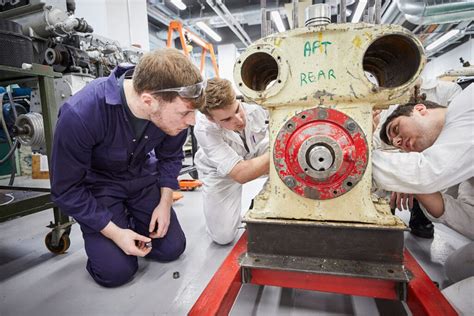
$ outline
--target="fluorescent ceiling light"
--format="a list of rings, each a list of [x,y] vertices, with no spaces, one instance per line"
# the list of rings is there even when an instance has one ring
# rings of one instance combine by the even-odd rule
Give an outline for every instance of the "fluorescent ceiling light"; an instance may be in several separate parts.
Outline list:
[[[427,50],[432,50],[448,40],[459,33],[461,31],[458,29],[453,29],[439,38],[435,41],[427,46],[426,49]]]
[[[220,36],[206,24],[204,22],[200,21],[196,23],[197,28],[198,27],[207,34],[213,39],[218,42],[219,42],[222,40],[221,36]]]
[[[359,22],[367,4],[367,0],[359,0],[358,4],[352,19],[351,22],[353,23],[357,23]]]
[[[207,45],[204,41],[192,33],[188,32],[187,33],[189,39],[190,39],[196,44],[200,45],[202,47],[206,47]]]
[[[177,8],[180,10],[184,10],[186,9],[186,5],[181,1],[183,0],[171,0],[170,2]]]
[[[286,29],[284,25],[280,15],[278,11],[272,11],[271,14],[271,16],[279,32],[284,32]]]

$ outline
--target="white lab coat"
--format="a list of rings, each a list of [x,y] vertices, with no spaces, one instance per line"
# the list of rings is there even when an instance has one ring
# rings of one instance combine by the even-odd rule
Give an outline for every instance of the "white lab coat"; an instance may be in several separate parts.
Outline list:
[[[427,100],[435,102],[443,106],[448,106],[454,98],[456,96],[461,93],[462,89],[459,85],[453,82],[444,81],[435,79],[423,79],[420,89],[420,93],[425,94]]]
[[[207,119],[205,115],[198,113],[196,117],[196,123],[194,131],[197,140],[200,147],[195,156],[195,162],[200,178],[203,183],[203,206],[208,232],[213,240],[220,244],[226,244],[234,241],[241,218],[242,192],[242,185],[233,180],[229,175],[231,171],[239,161],[252,159],[266,153],[269,145],[268,124],[268,111],[255,104],[241,103],[246,117],[245,137],[249,151],[247,151],[241,138],[237,133],[220,127]]]
[[[390,191],[412,193],[431,193],[443,190],[467,180],[474,176],[474,108],[473,104],[474,98],[474,86],[471,85],[455,98],[447,110],[445,124],[439,136],[432,146],[422,152],[398,153],[385,152],[381,150],[374,150],[372,154],[373,176],[375,181],[379,187]]]

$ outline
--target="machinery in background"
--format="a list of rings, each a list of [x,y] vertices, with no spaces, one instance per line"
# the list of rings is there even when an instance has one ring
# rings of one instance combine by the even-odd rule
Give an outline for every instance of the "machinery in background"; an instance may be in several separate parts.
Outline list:
[[[30,67],[34,63],[52,66],[55,72],[63,73],[63,77],[54,79],[54,97],[59,105],[95,78],[109,75],[112,70],[120,63],[137,63],[142,54],[141,50],[135,47],[122,49],[118,42],[93,34],[93,28],[82,18],[74,17],[75,1],[66,0],[46,1],[39,0],[23,1],[13,1],[5,0],[0,3],[0,41],[6,49],[0,55],[0,65],[5,65],[21,68]],[[41,112],[41,102],[38,92],[37,82],[25,81],[20,83],[22,87],[28,89],[29,93],[21,99],[29,105],[21,107],[15,114],[7,98],[3,106],[5,114],[10,126],[10,136],[18,136],[19,141],[24,145],[31,146],[34,152],[46,154],[44,137],[43,122]],[[11,126],[14,121],[15,127]]]
[[[0,3],[0,41],[9,42],[13,39],[22,43],[22,47],[13,47],[0,55],[0,64],[21,67],[22,63],[38,63],[52,66],[54,71],[64,73],[76,73],[90,75],[95,78],[108,75],[116,65],[123,62],[136,63],[143,52],[136,48],[122,49],[118,42],[93,34],[93,28],[85,19],[74,17],[75,1],[69,0],[37,0],[25,1],[5,0]]]
[[[120,63],[137,63],[142,54],[141,50],[134,47],[123,50],[118,42],[93,34],[93,28],[83,19],[74,16],[75,0],[2,0],[0,4],[0,78],[0,101],[1,124],[0,141],[8,145],[7,154],[0,154],[0,162],[11,161],[11,174],[9,186],[0,187],[0,222],[54,207],[54,221],[48,226],[53,230],[45,237],[45,244],[52,253],[64,253],[70,245],[69,234],[72,222],[54,206],[50,199],[49,189],[39,189],[13,186],[15,174],[15,153],[20,145],[31,146],[32,152],[50,154],[54,127],[56,122],[58,108],[67,99],[95,78],[108,75]]]
[[[447,71],[439,76],[438,77],[440,80],[451,81],[455,82],[461,86],[464,89],[471,84],[474,80],[474,65],[471,65],[469,61],[465,61],[462,57],[459,60],[463,67],[458,69],[454,69]]]

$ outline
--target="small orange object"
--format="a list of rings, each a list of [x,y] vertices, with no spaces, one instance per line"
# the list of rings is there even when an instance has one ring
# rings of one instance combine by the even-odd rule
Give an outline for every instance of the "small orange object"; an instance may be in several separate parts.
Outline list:
[[[182,194],[178,192],[173,192],[172,196],[173,200],[173,202],[175,202],[183,198],[184,197],[183,194]]]
[[[192,191],[201,186],[202,186],[202,182],[198,180],[192,179],[181,179],[183,180],[179,180],[179,186],[181,191]]]

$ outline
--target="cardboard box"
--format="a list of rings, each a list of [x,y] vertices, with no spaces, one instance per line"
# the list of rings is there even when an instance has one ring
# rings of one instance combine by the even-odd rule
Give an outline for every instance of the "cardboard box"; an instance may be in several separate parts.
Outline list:
[[[48,160],[46,155],[37,154],[33,154],[32,157],[32,179],[49,179],[49,171]]]

